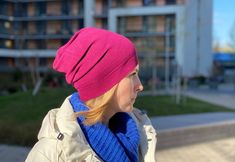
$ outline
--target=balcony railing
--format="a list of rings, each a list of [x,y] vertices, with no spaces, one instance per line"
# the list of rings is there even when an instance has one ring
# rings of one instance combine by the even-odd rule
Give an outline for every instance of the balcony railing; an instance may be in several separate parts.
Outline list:
[[[45,15],[41,16],[35,16],[25,17],[27,16],[23,17],[16,17],[10,16],[0,15],[0,19],[11,21],[38,21],[53,20],[62,20],[83,19],[83,15],[76,15],[78,16],[71,15],[67,15],[53,16],[49,16]]]
[[[5,39],[22,39],[20,40],[29,39],[67,39],[71,37],[71,34],[42,34],[38,35],[40,34],[31,35],[27,34],[21,35],[5,34],[0,34],[0,38]]]
[[[50,57],[54,57],[56,52],[56,50],[54,49],[25,49],[21,50],[17,49],[0,49],[0,57],[8,57],[6,58],[13,57],[11,58],[19,57],[17,58],[23,57],[27,58],[31,57],[35,57],[36,56],[40,58],[42,57],[46,58]]]
[[[123,7],[132,7],[149,6],[155,6],[172,5],[179,5],[187,3],[185,1],[187,0],[140,0],[136,1],[124,0],[112,0],[112,6],[110,6],[114,8]]]
[[[174,32],[127,32],[122,35],[125,35],[127,37],[149,37],[164,36],[166,35],[173,36],[176,34]]]

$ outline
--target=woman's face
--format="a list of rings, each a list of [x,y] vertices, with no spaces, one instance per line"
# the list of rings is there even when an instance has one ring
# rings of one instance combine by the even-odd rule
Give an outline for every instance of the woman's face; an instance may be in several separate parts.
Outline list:
[[[133,105],[137,96],[137,93],[143,90],[143,86],[140,81],[138,74],[139,70],[139,65],[137,65],[137,67],[126,77],[119,82],[116,92],[116,96],[117,108],[118,109],[117,112],[131,112],[133,108]]]

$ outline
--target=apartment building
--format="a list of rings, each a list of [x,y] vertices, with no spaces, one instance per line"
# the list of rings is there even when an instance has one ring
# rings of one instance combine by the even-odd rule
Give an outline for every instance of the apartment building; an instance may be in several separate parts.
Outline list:
[[[1,10],[0,11],[0,71],[11,71],[18,67],[28,70],[29,65],[40,67],[41,70],[48,70],[47,66],[51,64],[57,48],[66,42],[77,29],[84,27],[84,7],[83,0],[58,1],[46,0],[16,0],[0,1]]]
[[[146,85],[154,86],[160,82],[164,82],[165,85],[169,84],[176,75],[191,77],[197,75],[201,75],[208,76],[212,62],[212,52],[211,48],[212,36],[212,0],[113,0],[2,0],[0,3],[1,8],[0,13],[0,71],[13,71],[17,66],[26,71],[30,67],[37,67],[42,71],[48,70],[56,53],[56,49],[67,41],[75,31],[86,26],[93,26],[108,29],[122,34],[131,39],[136,45],[142,68],[141,74],[143,81]]]

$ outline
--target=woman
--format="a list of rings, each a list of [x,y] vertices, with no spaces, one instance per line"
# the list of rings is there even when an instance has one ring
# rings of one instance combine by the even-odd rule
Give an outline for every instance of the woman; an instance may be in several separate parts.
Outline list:
[[[79,31],[63,46],[58,50],[52,67],[57,71],[65,73],[66,81],[74,86],[77,92],[66,98],[64,102],[60,108],[49,111],[43,121],[38,137],[39,141],[35,145],[29,154],[26,160],[28,162],[34,161],[43,162],[49,161],[53,162],[58,161],[68,162],[87,161],[102,161],[135,162],[140,161],[155,162],[156,138],[156,133],[147,116],[139,110],[132,108],[138,92],[142,91],[143,87],[138,77],[139,65],[134,45],[124,36],[106,30],[89,27],[90,28],[84,28]]]

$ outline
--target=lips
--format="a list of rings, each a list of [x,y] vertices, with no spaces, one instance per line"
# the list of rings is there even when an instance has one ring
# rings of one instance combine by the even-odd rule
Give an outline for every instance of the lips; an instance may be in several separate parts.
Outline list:
[[[135,102],[135,99],[137,98],[132,98],[131,101],[134,102]]]
[[[131,99],[135,99],[134,100],[138,97],[136,96]]]

